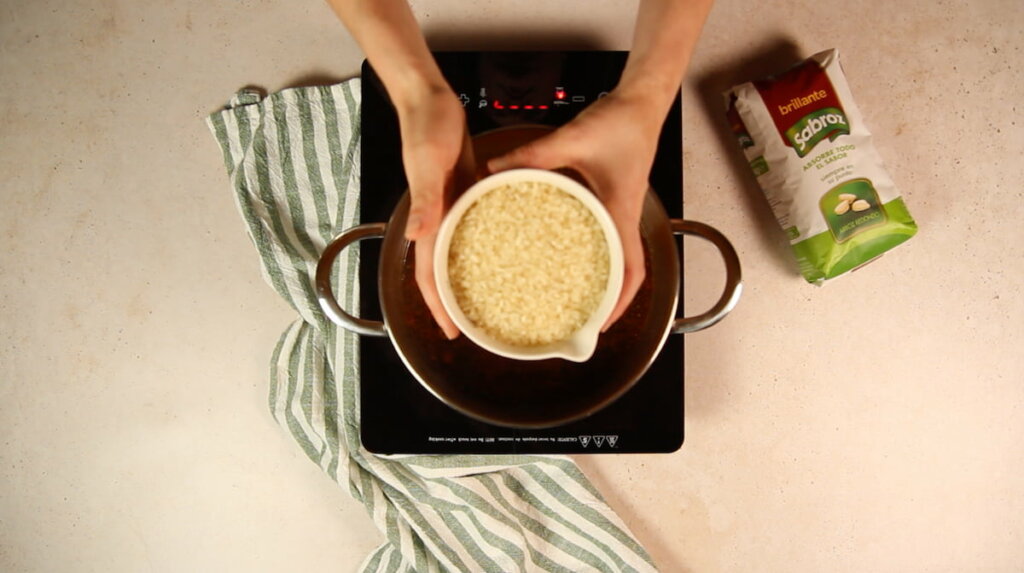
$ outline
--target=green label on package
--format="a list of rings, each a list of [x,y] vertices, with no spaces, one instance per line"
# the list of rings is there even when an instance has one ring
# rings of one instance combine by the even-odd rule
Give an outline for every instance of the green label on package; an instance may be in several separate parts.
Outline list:
[[[886,223],[886,216],[875,190],[868,179],[857,179],[842,183],[823,195],[820,201],[820,209],[836,242],[841,243],[866,229]]]

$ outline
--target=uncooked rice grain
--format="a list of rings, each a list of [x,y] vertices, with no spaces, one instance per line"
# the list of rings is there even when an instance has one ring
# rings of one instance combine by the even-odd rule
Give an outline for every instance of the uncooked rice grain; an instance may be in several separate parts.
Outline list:
[[[496,188],[481,196],[466,212],[454,231],[449,251],[449,280],[458,305],[469,320],[494,338],[516,346],[537,346],[567,339],[587,321],[604,297],[609,275],[609,252],[603,230],[593,214],[577,198],[558,188],[541,182],[524,182]]]

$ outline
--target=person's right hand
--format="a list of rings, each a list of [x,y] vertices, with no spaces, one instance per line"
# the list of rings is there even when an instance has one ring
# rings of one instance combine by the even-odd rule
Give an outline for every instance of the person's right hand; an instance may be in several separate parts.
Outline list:
[[[640,223],[644,200],[649,188],[649,174],[654,160],[664,115],[659,107],[650,105],[646,99],[617,88],[607,96],[593,103],[570,122],[545,136],[530,142],[488,162],[488,167],[494,171],[525,167],[552,170],[568,167],[583,176],[587,184],[606,207],[618,231],[623,248],[624,272],[622,289],[618,300],[602,330],[606,330],[624,314],[642,285],[646,274],[644,249],[640,231]]]
[[[452,193],[455,188],[467,188],[472,182],[475,166],[463,108],[456,96],[447,86],[422,89],[421,93],[407,94],[396,103],[399,119],[402,144],[402,156],[411,199],[410,210],[405,235],[414,245],[416,282],[435,320],[447,337],[453,340],[460,332],[445,311],[437,293],[433,269],[433,253],[437,232],[443,216],[449,206]]]

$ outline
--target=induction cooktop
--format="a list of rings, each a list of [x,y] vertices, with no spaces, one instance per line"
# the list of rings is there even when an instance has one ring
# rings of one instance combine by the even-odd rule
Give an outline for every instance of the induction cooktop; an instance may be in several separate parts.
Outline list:
[[[445,404],[423,387],[407,369],[388,338],[361,337],[359,350],[361,437],[365,449],[382,454],[494,454],[665,453],[677,450],[683,443],[684,336],[670,335],[648,371],[626,394],[607,407],[586,418],[561,426],[543,429],[517,429],[493,425],[470,418]],[[577,51],[569,52],[437,52],[434,57],[463,106],[472,136],[509,126],[536,125],[559,127],[615,88],[625,64],[628,53],[615,51]],[[363,63],[361,123],[361,222],[387,221],[406,189],[397,117],[385,89],[369,63]],[[681,100],[678,96],[665,119],[649,181],[671,218],[682,218],[682,149]],[[360,246],[360,317],[381,319],[377,294],[379,242],[363,241]]]

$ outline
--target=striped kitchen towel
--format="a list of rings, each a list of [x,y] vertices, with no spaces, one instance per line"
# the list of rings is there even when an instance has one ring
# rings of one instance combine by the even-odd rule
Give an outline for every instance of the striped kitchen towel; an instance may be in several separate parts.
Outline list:
[[[208,116],[207,123],[221,148],[238,207],[260,257],[263,277],[299,314],[282,335],[271,357],[269,405],[274,418],[322,470],[364,505],[386,541],[363,561],[362,571],[655,571],[650,557],[575,464],[563,456],[377,456],[363,449],[359,437],[358,336],[334,326],[322,313],[315,297],[314,278],[318,255],[335,234],[358,223],[360,144],[360,79],[353,79],[336,85],[290,89],[265,97],[253,90],[241,90],[225,109]],[[358,249],[349,248],[337,259],[336,294],[346,308],[358,307]]]

